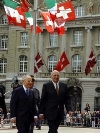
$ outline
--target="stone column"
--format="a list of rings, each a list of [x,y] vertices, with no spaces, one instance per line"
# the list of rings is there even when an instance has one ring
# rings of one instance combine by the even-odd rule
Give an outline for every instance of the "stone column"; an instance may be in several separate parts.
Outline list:
[[[66,42],[67,38],[66,40],[67,36],[66,38],[66,33],[62,35],[62,39],[61,48],[61,55],[64,50],[66,51]],[[65,30],[65,32],[66,32],[66,31]]]
[[[87,34],[86,47],[86,63],[88,59],[91,51],[92,49],[92,36],[91,32],[92,26],[85,27],[86,31],[87,29]]]

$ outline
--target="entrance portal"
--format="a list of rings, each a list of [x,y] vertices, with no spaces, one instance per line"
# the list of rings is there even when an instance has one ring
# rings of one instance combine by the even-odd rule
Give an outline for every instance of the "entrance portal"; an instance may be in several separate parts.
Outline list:
[[[75,86],[70,86],[69,89],[69,95],[71,102],[71,111],[81,111],[81,103],[82,95],[82,91],[79,87],[75,88],[73,87]]]

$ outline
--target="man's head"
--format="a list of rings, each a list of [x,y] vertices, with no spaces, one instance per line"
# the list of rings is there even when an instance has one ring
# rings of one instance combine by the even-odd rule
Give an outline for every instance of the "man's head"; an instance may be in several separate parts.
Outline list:
[[[27,88],[31,88],[32,80],[31,76],[27,75],[26,75],[22,77],[22,84]]]
[[[51,72],[51,78],[53,82],[57,83],[59,80],[59,72],[57,70],[53,70],[55,71]]]

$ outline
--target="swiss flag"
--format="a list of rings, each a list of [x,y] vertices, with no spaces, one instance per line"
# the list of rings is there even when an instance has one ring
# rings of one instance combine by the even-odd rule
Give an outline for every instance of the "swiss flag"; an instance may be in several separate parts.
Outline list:
[[[88,75],[91,71],[96,63],[96,58],[92,50],[89,56],[89,58],[86,65],[85,70],[85,74]]]
[[[56,17],[59,18],[57,17],[62,17],[65,21],[74,20],[75,20],[75,13],[74,8],[71,1],[68,1],[60,3],[57,5],[57,12]]]
[[[20,5],[23,12],[28,12],[29,10],[30,4],[25,0],[20,0]]]
[[[59,72],[63,70],[69,63],[69,62],[66,55],[65,51],[64,51],[61,56],[60,59],[57,64],[55,68],[55,70],[58,70]]]
[[[65,27],[64,29],[65,22],[63,18],[56,18],[54,22],[55,28],[59,36],[60,35],[61,35],[65,33]]]
[[[34,71],[34,73],[37,73],[39,69],[42,65],[44,65],[42,57],[39,52],[38,52],[35,58]]]
[[[41,12],[42,18],[44,19],[44,23],[46,30],[50,33],[54,33],[54,25],[49,12]]]
[[[13,24],[16,26],[20,26],[24,28],[26,28],[26,20],[24,12],[22,12],[21,8],[16,8],[15,12],[16,10],[15,15],[15,17],[13,17]]]

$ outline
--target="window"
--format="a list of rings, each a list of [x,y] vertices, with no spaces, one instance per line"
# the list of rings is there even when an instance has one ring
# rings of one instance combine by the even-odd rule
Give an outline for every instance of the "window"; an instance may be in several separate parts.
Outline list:
[[[21,46],[27,46],[28,44],[28,33],[26,32],[22,32],[21,35]]]
[[[73,73],[80,72],[81,72],[82,64],[81,56],[79,55],[74,55],[72,58],[72,71]]]
[[[5,59],[0,59],[0,73],[6,73],[7,65],[7,59],[3,58]]]
[[[100,14],[100,4],[98,7],[98,14]]]
[[[53,46],[51,47],[56,46],[58,45],[58,36],[56,32],[54,34],[50,34],[50,46]]]
[[[0,24],[7,24],[8,23],[6,15],[2,15],[0,19]]]
[[[100,55],[98,55],[97,60],[97,72],[100,73]]]
[[[49,72],[52,72],[54,69],[56,65],[57,61],[57,57],[53,55],[51,56],[49,56],[48,59],[48,68]]]
[[[82,45],[82,37],[83,39],[82,31],[74,31],[74,45]]]
[[[1,35],[0,38],[0,49],[6,49],[8,45],[8,35]]]
[[[23,55],[22,54],[19,58],[19,72],[23,73],[26,72],[27,72],[27,67],[28,61],[27,56]]]
[[[85,14],[84,10],[85,12],[85,10],[83,6],[78,6],[80,7],[75,7],[75,11],[76,17],[84,16]]]
[[[99,29],[98,38],[98,43],[100,46],[100,31]]]

